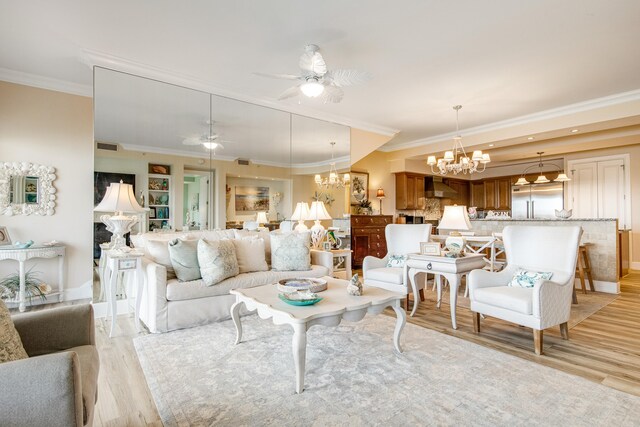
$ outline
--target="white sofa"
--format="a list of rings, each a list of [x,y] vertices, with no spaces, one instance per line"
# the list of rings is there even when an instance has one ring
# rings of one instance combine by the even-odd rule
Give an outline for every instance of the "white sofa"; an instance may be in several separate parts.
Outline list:
[[[212,230],[168,233],[147,233],[131,236],[134,246],[145,253],[143,260],[143,268],[145,272],[145,284],[140,312],[140,318],[152,333],[165,332],[224,320],[230,317],[230,308],[236,298],[228,293],[231,289],[248,288],[276,282],[281,279],[295,277],[320,277],[333,274],[333,258],[331,252],[311,251],[311,271],[263,271],[239,274],[212,286],[206,286],[201,279],[188,282],[179,282],[177,278],[167,277],[167,268],[151,255],[147,247],[148,240],[170,241],[177,238],[214,240],[236,238],[235,230]],[[270,264],[270,246],[267,241],[271,235],[266,231],[258,232],[265,240],[265,257]]]

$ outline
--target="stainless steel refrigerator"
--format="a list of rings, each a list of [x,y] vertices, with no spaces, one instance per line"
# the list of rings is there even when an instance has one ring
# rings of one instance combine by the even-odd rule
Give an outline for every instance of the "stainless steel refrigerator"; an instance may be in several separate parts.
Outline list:
[[[564,201],[563,192],[563,183],[558,183],[553,182],[545,184],[533,184],[521,186],[512,186],[512,212],[511,217],[514,219],[556,219],[555,210],[562,210]]]

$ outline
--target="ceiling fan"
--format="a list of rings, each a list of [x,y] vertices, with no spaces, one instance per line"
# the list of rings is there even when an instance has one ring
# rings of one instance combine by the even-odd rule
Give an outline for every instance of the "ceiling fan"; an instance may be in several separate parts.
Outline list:
[[[353,69],[342,69],[328,70],[325,62],[321,54],[317,45],[310,44],[305,47],[305,51],[300,58],[299,65],[301,71],[300,75],[284,74],[254,73],[258,75],[266,77],[299,81],[300,83],[286,90],[279,96],[279,100],[290,98],[301,94],[312,98],[321,97],[325,102],[339,103],[342,99],[344,94],[342,87],[350,86],[363,83],[370,79],[369,73]]]
[[[185,138],[182,142],[183,145],[192,146],[201,145],[208,149],[213,150],[220,148],[220,149],[224,149],[223,143],[232,143],[232,141],[227,141],[220,139],[220,135],[214,132],[213,128],[214,122],[213,120],[208,120],[207,122],[209,125],[209,133],[203,135],[199,137],[189,137]]]

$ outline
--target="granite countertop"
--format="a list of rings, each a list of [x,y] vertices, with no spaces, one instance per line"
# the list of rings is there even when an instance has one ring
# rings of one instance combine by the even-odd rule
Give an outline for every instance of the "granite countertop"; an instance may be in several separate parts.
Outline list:
[[[563,222],[570,221],[615,221],[617,218],[570,218],[566,219],[554,218],[527,219],[525,218],[521,219],[507,218],[486,218],[484,219],[470,219],[470,221],[565,221]]]

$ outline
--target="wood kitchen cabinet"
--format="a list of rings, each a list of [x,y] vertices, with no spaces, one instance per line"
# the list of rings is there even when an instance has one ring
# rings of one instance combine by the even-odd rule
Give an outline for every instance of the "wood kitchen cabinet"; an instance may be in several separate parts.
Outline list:
[[[490,210],[507,210],[511,209],[511,178],[508,177],[493,179],[487,179],[480,181],[470,181],[470,206],[474,206],[479,209]]]
[[[396,209],[424,209],[425,175],[406,173],[396,173]]]
[[[470,195],[469,206],[474,207],[478,209],[485,209],[485,187],[483,181],[470,181],[470,189],[469,191]]]
[[[385,230],[386,225],[393,223],[393,215],[351,215],[351,236],[352,264],[354,268],[361,268],[364,258],[369,255],[379,258],[384,258],[387,253]]]
[[[496,180],[496,202],[498,210],[511,210],[511,178],[507,177],[508,178],[501,178]]]
[[[452,198],[446,199],[446,205],[451,205],[470,206],[470,185],[469,181],[454,179],[444,179],[444,183],[450,187],[457,192],[457,196]]]

